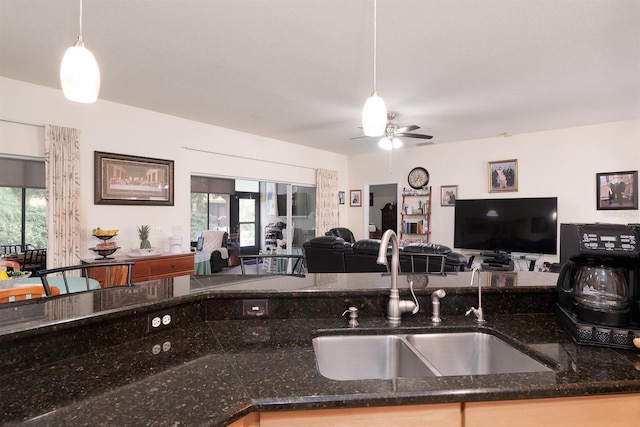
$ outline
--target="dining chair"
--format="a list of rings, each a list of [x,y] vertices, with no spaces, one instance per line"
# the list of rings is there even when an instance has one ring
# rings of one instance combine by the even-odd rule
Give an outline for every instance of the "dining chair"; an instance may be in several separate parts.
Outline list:
[[[50,287],[49,292],[46,291],[43,285],[25,285],[23,286],[17,286],[0,290],[0,303],[3,303],[19,301],[31,299],[36,299],[48,296],[60,295],[60,289],[54,286]]]
[[[1,270],[7,270],[7,267],[11,267],[14,271],[20,271],[21,266],[19,262],[8,260],[0,260],[0,271]],[[3,268],[1,268],[1,267],[5,267]]]
[[[24,252],[21,264],[22,271],[30,271],[35,274],[40,270],[46,268],[46,249],[28,249],[24,251]]]
[[[94,290],[117,286],[133,286],[131,281],[134,262],[130,261],[122,262],[87,264],[63,267],[38,271],[37,273],[40,278],[45,289],[46,294],[50,296],[50,290],[54,285],[62,288],[67,294],[70,293]]]
[[[0,245],[0,254],[5,254],[3,255],[11,254],[15,254],[22,253],[27,250],[31,248],[31,244],[13,244],[11,245]]]

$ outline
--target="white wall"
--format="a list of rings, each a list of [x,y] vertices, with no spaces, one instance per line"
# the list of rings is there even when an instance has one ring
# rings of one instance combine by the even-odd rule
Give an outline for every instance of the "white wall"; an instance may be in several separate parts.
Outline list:
[[[559,197],[559,222],[640,222],[638,211],[598,211],[595,207],[595,173],[640,169],[640,120],[602,124],[518,135],[402,149],[391,153],[381,152],[348,157],[313,149],[100,100],[95,104],[80,104],[67,101],[59,90],[29,84],[0,77],[0,117],[35,123],[49,123],[81,129],[81,215],[87,249],[91,243],[89,231],[96,226],[122,229],[119,242],[123,248],[137,246],[136,225],[147,224],[152,225],[151,243],[161,247],[176,228],[186,243],[189,238],[189,178],[191,174],[243,177],[280,182],[315,184],[315,167],[339,171],[339,190],[364,189],[365,184],[398,182],[400,189],[406,185],[406,176],[413,167],[424,166],[429,170],[435,198],[432,207],[432,241],[453,246],[453,208],[440,206],[438,200],[440,185],[458,185],[458,198],[521,197],[554,196]],[[175,160],[175,207],[93,205],[93,154],[95,150]],[[0,125],[0,154],[40,155],[41,148],[29,144],[42,144],[42,131],[29,126],[18,132],[15,125]],[[488,193],[487,161],[518,158],[519,174],[519,191],[510,193]],[[347,203],[339,207],[340,225],[349,227],[358,238],[365,238],[364,210],[369,206],[351,207]],[[35,143],[15,142],[16,134],[32,135]]]
[[[90,235],[90,230],[96,227],[120,229],[118,242],[124,252],[139,245],[136,226],[148,223],[152,228],[150,239],[154,246],[168,248],[168,237],[174,234],[183,236],[184,243],[189,241],[190,208],[189,203],[191,174],[249,178],[269,181],[315,185],[315,168],[321,168],[339,171],[339,188],[345,187],[347,182],[347,160],[345,156],[187,120],[150,111],[101,100],[94,104],[79,104],[66,100],[60,90],[38,86],[0,77],[0,118],[43,124],[53,124],[80,129],[80,158],[81,201],[80,208],[83,237],[84,257],[94,255],[87,249],[97,243]],[[175,207],[94,205],[94,151],[101,151],[175,160]],[[0,155],[4,154],[37,156],[43,153],[43,131],[39,128],[0,122]],[[346,222],[348,212],[346,206],[341,206],[340,219]]]
[[[453,230],[454,208],[439,206],[440,185],[458,185],[458,198],[506,198],[558,196],[558,222],[604,222],[621,223],[640,222],[639,210],[608,211],[596,210],[596,172],[635,171],[640,170],[640,120],[629,121],[547,131],[527,134],[433,145],[393,151],[391,163],[387,152],[349,157],[349,189],[362,188],[364,183],[380,182],[381,176],[386,176],[389,181],[398,180],[401,187],[408,187],[406,176],[411,169],[417,166],[424,166],[430,173],[430,184],[433,188],[434,199],[432,205],[432,241],[453,247]],[[488,162],[504,159],[518,159],[518,192],[488,193]],[[350,207],[348,226],[355,232],[363,230],[363,208]]]

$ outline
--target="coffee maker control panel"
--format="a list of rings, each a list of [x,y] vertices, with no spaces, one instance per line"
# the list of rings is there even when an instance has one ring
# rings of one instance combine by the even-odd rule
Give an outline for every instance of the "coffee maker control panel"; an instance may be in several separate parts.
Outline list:
[[[614,256],[628,258],[640,257],[640,227],[633,225],[592,223],[594,224],[561,224],[561,263],[577,256]]]
[[[635,234],[627,234],[623,233],[615,234],[608,233],[604,234],[597,232],[584,232],[582,236],[582,244],[584,249],[591,250],[618,251],[638,253],[638,240]]]

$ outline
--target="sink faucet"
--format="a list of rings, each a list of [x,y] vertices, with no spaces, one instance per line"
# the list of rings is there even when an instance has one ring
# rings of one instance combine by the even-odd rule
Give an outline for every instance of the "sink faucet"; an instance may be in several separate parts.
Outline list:
[[[391,282],[390,297],[387,308],[387,319],[390,326],[400,326],[401,320],[401,314],[407,312],[417,313],[419,309],[417,301],[400,300],[397,281],[399,266],[399,245],[396,233],[393,230],[389,229],[383,233],[376,262],[381,265],[387,265],[387,249],[390,241],[392,246],[391,275]]]
[[[432,316],[431,321],[435,324],[440,324],[442,321],[440,315],[440,298],[444,298],[446,296],[446,292],[442,289],[438,289],[432,293],[431,302],[432,300]]]
[[[465,317],[472,313],[475,315],[477,323],[481,324],[485,322],[481,302],[481,288],[480,271],[476,266],[472,271],[470,285],[473,286],[473,282],[474,276],[477,271],[478,275],[478,281],[477,279],[478,287],[478,307],[477,309],[473,307],[468,310],[465,314]]]

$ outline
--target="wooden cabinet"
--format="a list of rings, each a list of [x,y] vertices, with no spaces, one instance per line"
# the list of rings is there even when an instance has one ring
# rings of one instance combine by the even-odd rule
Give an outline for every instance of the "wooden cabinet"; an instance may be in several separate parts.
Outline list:
[[[384,233],[388,228],[396,232],[397,220],[397,203],[391,202],[385,205],[381,210],[381,227],[382,225],[381,233]]]
[[[194,253],[188,252],[189,253],[156,255],[147,257],[117,257],[112,260],[82,260],[83,264],[109,262],[134,261],[135,263],[132,270],[132,283],[137,283],[146,281],[186,275],[192,275],[194,272]],[[99,281],[102,287],[104,285],[106,273],[106,269],[91,269],[90,277]]]
[[[240,419],[228,425],[227,427],[260,427],[260,417],[258,413],[253,413],[248,415],[247,415]]]
[[[432,425],[442,427],[460,427],[462,423],[462,416],[459,402],[449,404],[415,405],[406,406],[339,409],[275,412],[264,412],[260,414],[260,427],[297,427],[301,426],[310,427],[341,426],[358,427],[391,427],[424,426]]]
[[[418,190],[403,188],[401,216],[402,216],[400,236],[400,240],[404,243],[426,242],[430,242],[431,188],[430,186],[424,189]]]
[[[536,399],[489,402],[473,402],[464,404],[465,427],[497,427],[501,426],[518,427],[530,426],[535,427],[543,426],[550,427],[579,426],[583,427],[618,426],[627,426],[638,425],[640,418],[640,394],[621,394],[596,396]]]
[[[640,393],[630,394],[515,400],[435,404],[364,408],[263,412],[259,414],[258,421],[255,417],[249,420],[255,424],[238,424],[238,426],[265,427],[311,427],[338,426],[361,427],[427,426],[434,425],[445,427],[523,427],[560,427],[578,425],[582,427],[619,426],[627,426],[636,425],[640,415]]]

